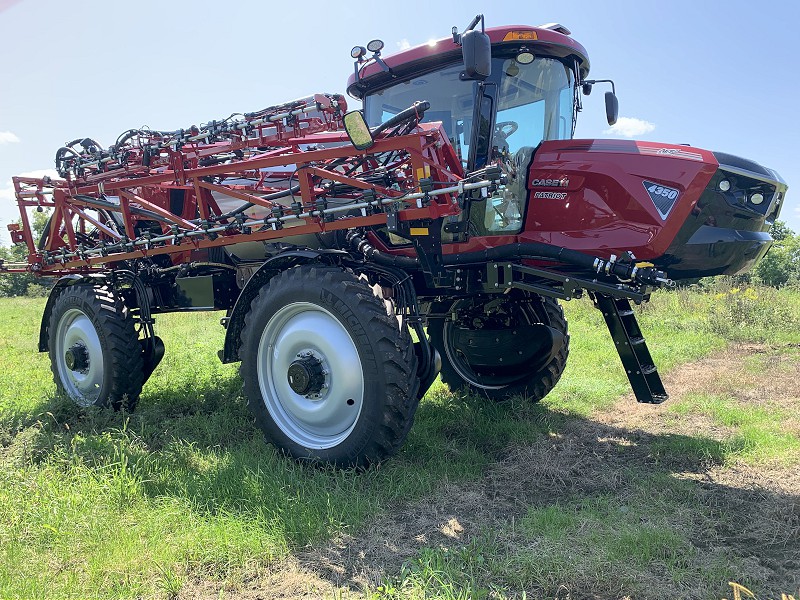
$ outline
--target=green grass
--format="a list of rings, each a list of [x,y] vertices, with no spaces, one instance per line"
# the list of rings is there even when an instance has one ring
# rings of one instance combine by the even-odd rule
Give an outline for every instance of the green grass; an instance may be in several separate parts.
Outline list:
[[[571,357],[562,380],[545,402],[548,406],[574,415],[589,416],[596,410],[608,407],[621,395],[630,392],[630,388],[602,316],[587,299],[570,302],[565,306],[569,320]],[[656,292],[650,302],[634,308],[647,339],[648,346],[660,371],[665,372],[678,364],[696,359],[725,346],[727,341],[725,336],[713,330],[708,316],[714,301],[706,294],[682,290],[673,292]]]
[[[288,461],[264,443],[245,407],[235,366],[221,365],[215,356],[224,336],[216,315],[170,315],[158,317],[158,328],[168,348],[167,355],[146,386],[139,406],[133,416],[98,410],[78,410],[54,394],[46,355],[36,353],[35,342],[42,301],[8,300],[2,303],[0,327],[5,333],[4,355],[15,368],[3,371],[0,419],[3,460],[0,469],[0,539],[4,540],[0,563],[0,597],[37,595],[62,596],[92,593],[125,597],[157,594],[164,581],[187,575],[227,578],[268,567],[292,550],[351,529],[394,502],[426,495],[443,482],[478,478],[494,454],[510,441],[531,439],[547,428],[525,419],[547,413],[543,408],[520,404],[497,406],[475,398],[457,399],[438,383],[420,410],[417,424],[401,454],[384,466],[362,475],[311,468]]]
[[[797,434],[785,430],[785,423],[796,416],[793,411],[775,405],[755,406],[741,402],[733,398],[709,394],[693,394],[672,405],[669,410],[674,414],[681,416],[697,414],[709,416],[716,424],[732,430],[723,445],[725,460],[729,462],[742,461],[749,463],[779,462],[785,464],[797,463],[800,456],[800,438]]]
[[[167,355],[147,384],[135,414],[78,409],[55,395],[47,357],[35,350],[44,300],[4,299],[0,301],[0,448],[0,597],[173,597],[190,579],[210,579],[234,584],[257,577],[300,549],[357,529],[396,503],[430,497],[446,482],[476,482],[509,446],[529,443],[610,405],[629,388],[601,317],[586,300],[567,304],[573,354],[561,383],[541,406],[518,400],[501,405],[452,394],[438,382],[421,403],[414,428],[398,457],[363,474],[313,468],[288,461],[264,443],[245,407],[236,365],[221,365],[216,355],[224,336],[217,314],[159,315],[156,325],[167,346]],[[373,594],[393,597],[502,597],[505,588],[545,584],[552,573],[575,578],[579,564],[606,576],[609,563],[625,562],[637,567],[654,559],[663,562],[666,576],[680,579],[687,540],[664,519],[640,523],[641,503],[620,517],[609,498],[573,498],[551,507],[532,508],[523,521],[496,534],[487,531],[457,550],[429,549]],[[734,339],[790,340],[786,319],[797,319],[800,293],[787,290],[777,296],[752,300],[759,306],[778,300],[789,312],[776,310],[760,320],[754,333],[740,325],[738,312],[714,307],[730,300],[692,292],[660,293],[638,313],[661,370],[705,355]],[[721,400],[673,410],[703,410],[747,435],[765,431],[766,438],[729,447],[700,437],[691,439],[699,456],[782,456],[776,416],[738,411]],[[576,564],[565,540],[578,539],[581,550]],[[662,446],[665,454],[684,452],[689,441],[680,440],[677,447]],[[530,543],[541,538],[549,549],[544,555]],[[507,545],[511,538],[522,544],[517,552]]]
[[[624,497],[606,494],[569,498],[548,506],[531,508],[521,519],[499,530],[487,530],[460,548],[425,548],[397,577],[391,578],[373,594],[374,599],[397,598],[433,598],[445,600],[464,598],[500,598],[518,596],[520,590],[535,590],[543,598],[566,597],[569,592],[603,598],[615,598],[630,594],[634,597],[684,597],[698,591],[711,597],[736,575],[738,565],[713,551],[702,556],[686,532],[710,524],[712,515],[699,504],[696,490],[688,483],[668,477],[639,473],[642,484]],[[676,502],[693,503],[701,507],[691,512],[675,512]]]

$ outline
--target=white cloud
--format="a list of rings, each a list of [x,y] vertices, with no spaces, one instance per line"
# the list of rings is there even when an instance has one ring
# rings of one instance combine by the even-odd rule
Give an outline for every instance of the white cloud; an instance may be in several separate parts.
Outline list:
[[[396,43],[396,44],[399,50],[406,50],[412,47],[408,39],[404,38],[397,42]]]
[[[10,246],[10,236],[6,225],[14,222],[20,218],[19,210],[16,204],[16,200],[12,181],[9,180],[0,185],[0,245]],[[56,179],[59,177],[55,169],[42,169],[21,173],[20,176],[40,178],[46,176]]]
[[[13,132],[9,131],[0,131],[0,145],[11,143],[17,143],[21,141]]]
[[[616,124],[605,130],[603,133],[621,136],[630,138],[642,135],[651,132],[656,128],[656,124],[637,118],[623,117],[619,117]]]

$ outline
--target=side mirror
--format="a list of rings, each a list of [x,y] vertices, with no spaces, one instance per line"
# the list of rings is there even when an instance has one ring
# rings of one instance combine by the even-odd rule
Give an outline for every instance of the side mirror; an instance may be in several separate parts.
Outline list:
[[[461,35],[462,52],[464,64],[464,71],[461,75],[461,80],[483,80],[491,75],[491,43],[488,34],[472,29]]]
[[[365,150],[371,147],[374,143],[374,139],[371,131],[367,124],[361,111],[355,110],[345,114],[343,118],[344,127],[353,146],[358,150]]]
[[[610,126],[612,126],[617,122],[619,109],[618,106],[618,100],[616,96],[613,92],[605,92],[605,101],[607,121]]]
[[[590,83],[584,83],[582,86],[582,91],[585,96],[587,96],[591,94],[592,88],[592,84]]]

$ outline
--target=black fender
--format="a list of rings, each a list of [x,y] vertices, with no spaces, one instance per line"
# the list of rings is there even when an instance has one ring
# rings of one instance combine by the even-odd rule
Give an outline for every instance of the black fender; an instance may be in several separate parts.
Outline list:
[[[107,277],[102,274],[81,275],[77,274],[69,274],[60,278],[52,288],[45,307],[40,325],[39,344],[39,352],[49,352],[49,323],[52,310],[60,294],[68,287],[75,285],[88,285],[107,284]],[[143,359],[143,371],[144,379],[143,383],[147,381],[150,376],[162,359],[165,353],[165,347],[163,341],[157,336],[143,338],[139,340],[142,347]]]
[[[348,252],[335,250],[291,250],[272,257],[264,262],[245,284],[235,303],[234,307],[224,321],[226,328],[224,347],[218,354],[222,363],[226,364],[240,361],[239,353],[240,337],[244,324],[244,320],[252,302],[266,283],[273,277],[284,270],[317,261],[326,262],[333,264],[337,257],[348,256]]]
[[[105,282],[105,277],[102,275],[88,275],[70,274],[59,278],[52,288],[43,312],[40,328],[38,348],[40,352],[49,352],[49,323],[52,310],[58,297],[64,289],[73,285],[92,285]]]

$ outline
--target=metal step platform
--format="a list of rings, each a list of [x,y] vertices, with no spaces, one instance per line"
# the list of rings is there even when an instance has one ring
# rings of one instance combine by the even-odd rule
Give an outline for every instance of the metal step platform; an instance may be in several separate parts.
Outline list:
[[[669,398],[667,394],[628,299],[624,298],[617,298],[597,293],[590,293],[596,309],[601,310],[637,400],[642,403],[660,404]]]

